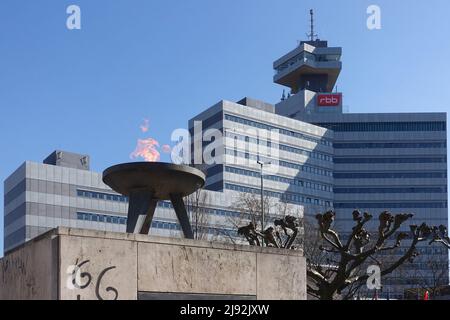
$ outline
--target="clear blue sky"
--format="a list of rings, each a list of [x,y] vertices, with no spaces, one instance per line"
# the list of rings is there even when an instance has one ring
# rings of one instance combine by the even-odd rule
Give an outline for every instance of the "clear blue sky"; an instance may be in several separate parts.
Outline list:
[[[112,164],[129,160],[129,155],[136,146],[136,138],[144,137],[138,128],[143,118],[150,118],[150,135],[164,143],[169,143],[172,130],[185,127],[189,118],[222,99],[235,100],[248,96],[277,103],[283,89],[272,83],[272,62],[296,46],[298,40],[303,39],[308,29],[308,9],[316,9],[317,32],[332,45],[343,47],[343,71],[338,84],[345,97],[345,102],[352,112],[394,112],[450,111],[450,4],[448,0],[413,1],[371,0],[310,1],[288,0],[176,0],[95,0],[41,0],[37,1],[1,0],[0,5],[0,147],[2,157],[0,176],[2,181],[25,160],[40,161],[55,148],[92,155],[92,170],[100,171]],[[366,9],[372,3],[382,8],[382,30],[369,31],[366,26]],[[80,6],[82,14],[82,30],[69,31],[66,27],[66,8],[72,4]],[[0,248],[3,248],[3,219],[0,219]],[[3,196],[0,203],[3,209]]]

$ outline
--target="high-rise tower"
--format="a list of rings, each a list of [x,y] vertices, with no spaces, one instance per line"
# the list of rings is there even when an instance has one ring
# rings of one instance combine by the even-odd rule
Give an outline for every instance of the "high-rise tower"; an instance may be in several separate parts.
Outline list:
[[[351,214],[354,209],[370,212],[376,215],[385,210],[394,213],[408,212],[414,214],[411,224],[419,225],[424,222],[430,225],[448,225],[447,178],[447,132],[446,113],[344,113],[342,107],[343,99],[341,93],[333,92],[341,69],[341,47],[329,48],[327,42],[309,36],[309,40],[301,42],[299,46],[274,63],[275,72],[274,82],[291,88],[292,94],[278,103],[275,108],[275,113],[294,119],[317,125],[333,131],[333,205],[337,215],[336,225],[343,237],[348,236],[345,232],[351,232],[354,223]],[[415,265],[406,265],[407,273],[399,271],[383,278],[383,291],[381,295],[393,298],[403,298],[403,290],[414,287],[434,287],[448,284],[448,249],[441,247],[422,244],[417,248],[420,255],[415,261]],[[408,248],[403,247],[398,249],[397,255]],[[382,92],[367,92],[371,94],[382,95]],[[392,104],[386,99],[386,105]]]
[[[291,92],[288,99],[284,98],[277,106],[277,113],[294,118],[299,114],[324,113],[342,113],[342,94],[334,92],[336,84],[342,68],[341,55],[342,57],[342,47],[329,47],[327,41],[318,39],[314,33],[313,20],[311,11],[311,32],[308,36],[309,40],[305,41],[301,41],[297,47],[274,62],[273,66],[275,73],[273,80],[276,83],[290,88]]]

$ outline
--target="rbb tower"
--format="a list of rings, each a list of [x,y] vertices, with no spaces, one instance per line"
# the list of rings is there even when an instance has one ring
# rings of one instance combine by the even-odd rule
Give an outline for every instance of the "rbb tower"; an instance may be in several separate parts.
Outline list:
[[[280,115],[326,128],[333,132],[333,205],[338,217],[337,223],[341,230],[349,232],[354,224],[351,213],[355,209],[371,212],[376,215],[385,210],[395,213],[414,213],[412,224],[448,225],[447,180],[447,128],[446,113],[346,113],[343,109],[343,95],[335,89],[342,66],[341,59],[342,51],[341,47],[329,47],[327,42],[315,38],[312,24],[312,30],[308,41],[303,41],[294,49],[276,61],[273,66],[275,71],[274,82],[290,89],[289,96],[283,95],[282,100],[276,104],[275,112]],[[404,289],[416,287],[432,287],[448,284],[448,252],[446,248],[425,244],[419,247],[420,258],[416,259],[414,265],[407,265],[403,270],[383,279],[384,289],[381,295],[393,298],[402,298]],[[397,254],[406,249],[399,248]],[[364,106],[353,106],[357,109]],[[426,111],[428,106],[422,106]]]

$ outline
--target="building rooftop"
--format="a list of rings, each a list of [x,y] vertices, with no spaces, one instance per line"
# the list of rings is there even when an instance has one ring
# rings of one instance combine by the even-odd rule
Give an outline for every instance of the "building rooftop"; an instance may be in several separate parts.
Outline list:
[[[49,155],[43,162],[44,164],[58,166],[78,169],[83,170],[90,170],[90,159],[88,155],[84,155],[60,150],[56,150]]]

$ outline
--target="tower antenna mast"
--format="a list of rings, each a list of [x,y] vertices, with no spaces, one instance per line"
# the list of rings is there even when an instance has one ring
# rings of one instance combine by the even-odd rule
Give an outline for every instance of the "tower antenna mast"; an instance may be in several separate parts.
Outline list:
[[[306,35],[310,38],[311,41],[315,41],[315,37],[317,37],[317,34],[314,33],[314,12],[312,8],[310,11],[310,34]]]

